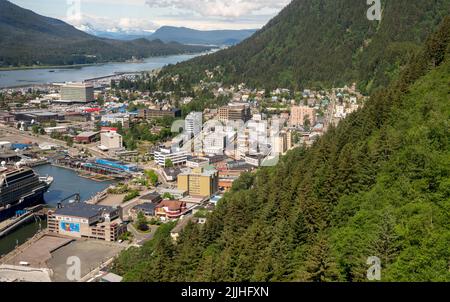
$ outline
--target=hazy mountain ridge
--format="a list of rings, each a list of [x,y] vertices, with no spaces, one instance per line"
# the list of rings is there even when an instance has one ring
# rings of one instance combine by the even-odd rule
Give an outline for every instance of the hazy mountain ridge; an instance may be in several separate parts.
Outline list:
[[[38,15],[30,10],[24,9],[5,0],[0,0],[0,66],[47,65],[65,65],[93,63],[112,61],[122,61],[136,57],[144,57],[199,52],[209,49],[205,47],[183,45],[178,43],[164,43],[159,40],[152,41],[146,40],[122,41],[95,37],[77,29],[63,21]]]

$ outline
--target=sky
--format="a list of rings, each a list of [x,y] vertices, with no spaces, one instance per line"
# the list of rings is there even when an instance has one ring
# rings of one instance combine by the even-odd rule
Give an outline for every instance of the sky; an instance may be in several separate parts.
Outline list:
[[[279,12],[291,0],[10,0],[11,2],[45,16],[61,19],[83,30],[89,25],[97,30],[114,31],[147,31],[151,32],[164,25],[188,27],[203,30],[226,29],[253,29],[260,28]]]

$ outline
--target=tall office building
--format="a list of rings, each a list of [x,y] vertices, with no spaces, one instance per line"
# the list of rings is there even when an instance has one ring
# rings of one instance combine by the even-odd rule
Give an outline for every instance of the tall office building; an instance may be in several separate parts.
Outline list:
[[[189,192],[187,194],[193,196],[210,197],[215,194],[218,190],[218,170],[206,170],[200,167],[201,168],[196,168],[186,172],[179,174],[177,179],[178,183],[178,189]]]
[[[189,138],[195,137],[198,134],[202,131],[202,112],[190,112],[185,119],[185,130]]]
[[[94,102],[94,88],[92,84],[86,83],[67,83],[63,85],[62,84],[60,93],[61,95],[61,100],[76,102],[85,103]]]

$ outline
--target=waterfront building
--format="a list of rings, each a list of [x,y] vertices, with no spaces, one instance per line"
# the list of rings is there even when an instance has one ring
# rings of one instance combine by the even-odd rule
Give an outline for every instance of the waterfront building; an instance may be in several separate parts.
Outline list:
[[[63,85],[62,84],[60,93],[61,95],[61,100],[74,102],[79,103],[88,103],[94,101],[94,88],[92,84],[86,83],[67,83]]]
[[[72,203],[48,212],[48,228],[49,232],[76,238],[88,238],[109,241],[117,241],[122,234],[126,232],[127,228],[119,216],[119,209],[107,206],[94,205],[81,202],[76,203]]]
[[[292,106],[291,111],[290,122],[291,126],[304,126],[307,119],[309,122],[309,126],[314,126],[316,123],[316,110],[307,106]]]
[[[201,168],[196,168],[194,169],[190,169],[178,175],[177,182],[177,187],[178,189],[187,191],[189,195],[193,196],[210,197],[218,191],[218,170],[208,170]]]

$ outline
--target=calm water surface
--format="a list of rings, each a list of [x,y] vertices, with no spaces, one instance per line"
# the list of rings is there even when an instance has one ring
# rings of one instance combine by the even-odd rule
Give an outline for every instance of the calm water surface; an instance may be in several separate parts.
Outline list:
[[[114,63],[98,64],[90,66],[67,68],[59,68],[19,70],[5,71],[0,71],[0,88],[36,84],[41,84],[57,82],[73,82],[82,81],[88,79],[112,75],[117,72],[134,72],[149,71],[160,68],[169,64],[173,64],[193,58],[202,54],[185,54],[178,55],[148,58],[139,63]]]

